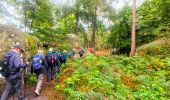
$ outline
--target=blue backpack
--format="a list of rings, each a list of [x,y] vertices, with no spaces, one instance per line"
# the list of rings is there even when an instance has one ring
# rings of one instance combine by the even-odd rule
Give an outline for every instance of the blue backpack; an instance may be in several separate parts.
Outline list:
[[[42,68],[42,59],[41,55],[34,55],[32,61],[32,67],[34,70],[38,70],[38,69]]]

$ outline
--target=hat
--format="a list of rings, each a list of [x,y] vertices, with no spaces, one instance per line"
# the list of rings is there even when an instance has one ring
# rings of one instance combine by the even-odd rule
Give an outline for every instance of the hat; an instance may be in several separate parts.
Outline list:
[[[49,52],[52,52],[54,50],[51,48],[49,48]]]
[[[20,45],[15,45],[11,48],[17,48],[21,50],[21,49]]]
[[[12,47],[13,49],[16,48],[20,49],[22,53],[24,50],[20,45],[13,45]]]

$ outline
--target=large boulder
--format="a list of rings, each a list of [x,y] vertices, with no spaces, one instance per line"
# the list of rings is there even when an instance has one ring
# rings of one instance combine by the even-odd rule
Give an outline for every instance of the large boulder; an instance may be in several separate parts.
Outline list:
[[[169,55],[170,53],[169,54],[170,50],[170,38],[164,37],[162,38],[161,38],[157,40],[151,42],[147,44],[141,46],[137,48],[137,52],[139,56],[144,56],[148,55],[152,56],[165,55]]]
[[[16,28],[11,26],[4,25],[0,25],[0,58],[2,58],[5,53],[6,52],[11,49],[12,46],[16,44],[19,44],[25,52],[23,54],[25,59],[26,57],[27,59],[30,58],[31,54],[33,54],[32,50],[33,51],[35,51],[37,48],[39,44],[40,44],[38,39],[28,34],[22,32]]]

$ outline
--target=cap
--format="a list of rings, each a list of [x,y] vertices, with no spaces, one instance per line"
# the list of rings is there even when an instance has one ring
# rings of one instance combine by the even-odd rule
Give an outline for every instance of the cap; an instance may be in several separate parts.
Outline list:
[[[19,45],[13,45],[12,48],[17,48],[21,50],[21,52],[24,52],[24,49]]]
[[[13,48],[19,48],[20,50],[20,46],[18,45],[14,45]]]

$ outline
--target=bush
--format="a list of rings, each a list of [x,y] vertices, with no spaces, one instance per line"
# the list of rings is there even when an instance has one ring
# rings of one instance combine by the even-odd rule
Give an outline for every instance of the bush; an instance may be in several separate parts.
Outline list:
[[[86,100],[90,99],[99,100],[108,99],[123,100],[128,99],[132,100],[137,99],[142,99],[165,100],[169,99],[169,87],[169,72],[166,70],[169,69],[169,57],[164,58],[154,57],[149,57],[149,56],[144,58],[140,57],[128,57],[122,56],[100,57],[96,57],[92,55],[88,55],[82,59],[76,58],[72,64],[74,66],[74,70],[64,82],[64,86],[65,86],[62,90],[58,84],[55,88],[63,93],[65,99],[70,100]]]

